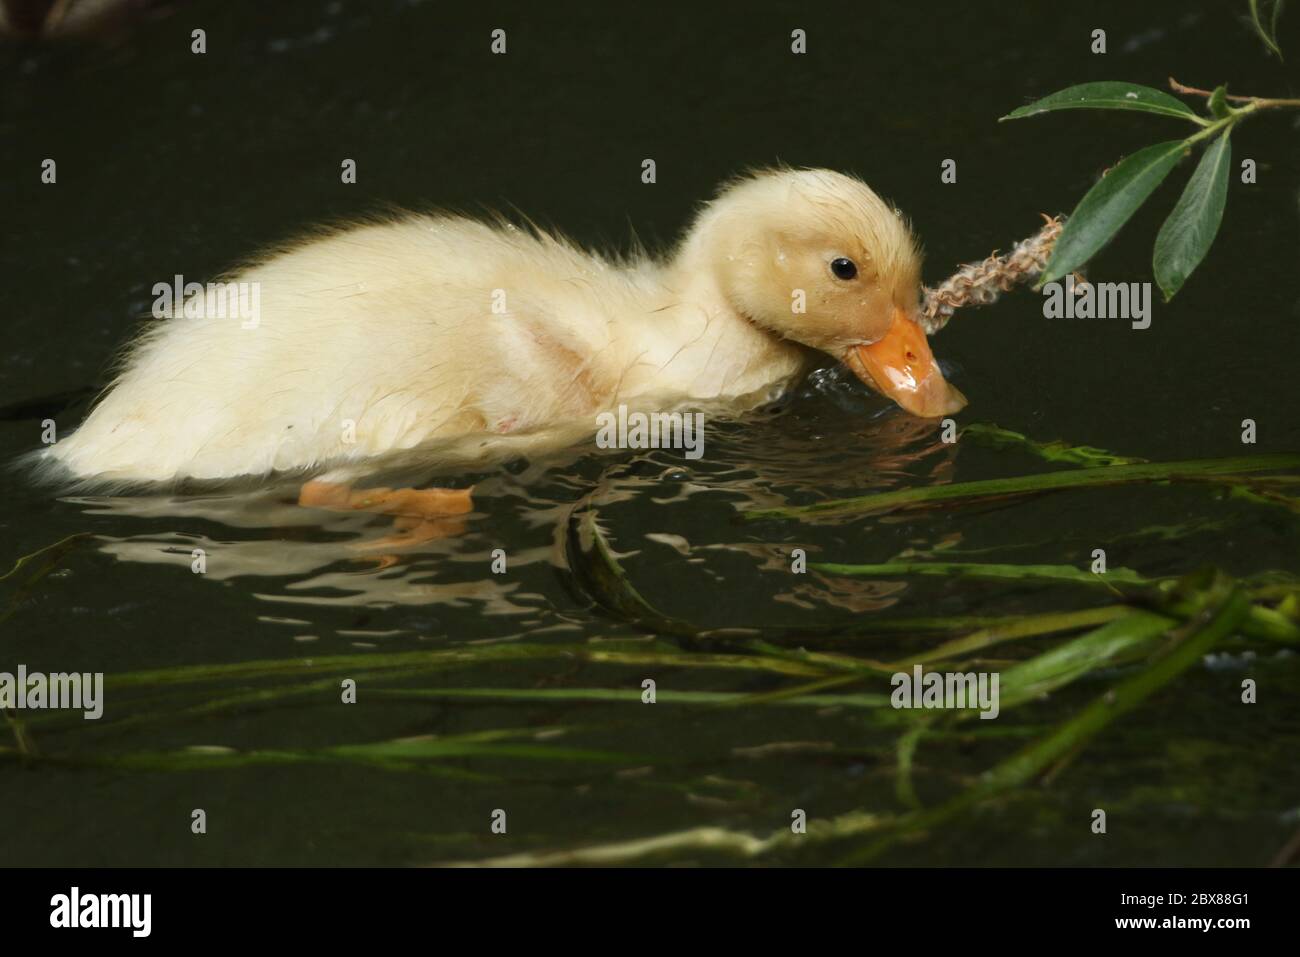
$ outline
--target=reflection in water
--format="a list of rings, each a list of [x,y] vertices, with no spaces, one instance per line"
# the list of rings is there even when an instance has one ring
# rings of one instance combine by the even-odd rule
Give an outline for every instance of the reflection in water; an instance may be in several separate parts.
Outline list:
[[[484,615],[519,615],[545,604],[541,596],[524,590],[518,575],[499,576],[489,573],[492,546],[481,530],[482,512],[469,516],[464,535],[426,541],[403,551],[397,563],[375,552],[372,544],[392,536],[390,516],[302,508],[293,503],[296,487],[285,486],[263,491],[217,496],[181,496],[79,497],[66,500],[84,506],[88,514],[149,521],[152,530],[126,536],[98,536],[100,550],[122,561],[190,567],[196,549],[203,550],[204,578],[216,582],[253,578],[249,593],[258,600],[290,604],[366,606],[421,605],[475,606]],[[508,548],[511,571],[548,559],[547,547]],[[490,490],[482,497],[491,504]]]
[[[789,575],[790,549],[799,544],[815,557],[826,541],[772,543],[734,523],[736,509],[882,490],[917,481],[946,481],[952,467],[952,447],[938,441],[938,425],[903,415],[828,372],[814,374],[798,395],[743,422],[710,421],[704,459],[687,461],[679,450],[601,451],[589,445],[543,461],[513,463],[486,475],[456,476],[455,486],[474,484],[474,509],[458,533],[397,549],[374,547],[392,538],[392,516],[297,506],[298,483],[287,481],[251,491],[192,495],[81,496],[65,499],[95,516],[112,516],[114,529],[146,526],[135,534],[98,536],[99,549],[120,561],[190,567],[201,548],[206,580],[224,583],[248,580],[243,586],[258,601],[297,606],[387,608],[431,605],[463,610],[479,618],[516,618],[521,635],[566,625],[554,601],[554,566],[564,565],[564,533],[572,507],[590,495],[623,555],[674,550],[680,563],[722,582],[739,556],[754,580],[770,584],[772,599],[809,612],[831,608],[861,613],[886,609],[907,586],[901,583]],[[409,474],[376,476],[376,484],[451,485],[446,476]],[[509,574],[493,574],[494,550],[503,549]],[[817,533],[795,528],[796,535],[835,535],[834,527]],[[404,630],[372,621],[385,634]]]

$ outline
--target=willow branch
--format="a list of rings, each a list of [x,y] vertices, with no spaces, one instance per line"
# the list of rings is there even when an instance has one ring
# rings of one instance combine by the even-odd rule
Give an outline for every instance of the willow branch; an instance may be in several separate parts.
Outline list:
[[[991,304],[1016,285],[1033,282],[1043,271],[1064,225],[1065,216],[1050,217],[1044,214],[1045,224],[1035,235],[1016,244],[1008,254],[999,256],[995,253],[981,262],[962,265],[954,275],[936,287],[924,287],[920,323],[929,335],[943,328],[957,309],[970,306]]]

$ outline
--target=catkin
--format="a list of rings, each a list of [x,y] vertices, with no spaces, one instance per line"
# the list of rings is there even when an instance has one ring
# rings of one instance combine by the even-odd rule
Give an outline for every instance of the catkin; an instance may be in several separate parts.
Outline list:
[[[1017,284],[1031,282],[1041,274],[1064,225],[1065,216],[1050,217],[1044,214],[1045,224],[1035,235],[1016,244],[1010,253],[1003,256],[993,255],[981,262],[962,265],[954,275],[936,287],[924,287],[921,324],[928,334],[932,334],[945,326],[955,310],[967,306],[991,304]]]

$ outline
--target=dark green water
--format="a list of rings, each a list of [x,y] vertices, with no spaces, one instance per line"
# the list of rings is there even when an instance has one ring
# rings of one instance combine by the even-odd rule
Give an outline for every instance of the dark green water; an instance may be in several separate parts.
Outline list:
[[[7,460],[39,445],[42,418],[73,429],[86,402],[31,401],[95,386],[161,279],[211,277],[252,250],[318,223],[382,206],[515,207],[592,245],[667,244],[722,178],[775,160],[854,171],[907,212],[926,245],[928,281],[1034,231],[1040,211],[1066,211],[1119,155],[1179,133],[1171,120],[1075,112],[999,126],[995,118],[1032,98],[1086,79],[1125,79],[1163,87],[1165,77],[1264,95],[1297,96],[1295,69],[1267,59],[1230,4],[1061,4],[852,7],[757,4],[612,12],[530,5],[467,13],[431,3],[189,4],[93,40],[1,47],[0,121],[4,352],[0,356],[0,456]],[[1007,615],[1100,603],[1093,593],[945,579],[860,581],[788,574],[788,549],[803,545],[816,560],[874,562],[952,542],[986,560],[1086,565],[1093,548],[1147,575],[1177,575],[1211,562],[1235,575],[1298,567],[1295,516],[1179,486],[1071,492],[1009,505],[812,525],[734,522],[737,509],[1043,470],[1025,454],[940,444],[935,434],[856,388],[808,385],[777,410],[709,429],[705,458],[578,449],[563,457],[475,475],[477,510],[463,535],[428,544],[387,569],[356,562],[348,544],[383,530],[359,517],[296,510],[286,489],[195,498],[64,499],[8,473],[0,513],[0,567],[74,533],[90,533],[30,590],[3,583],[0,670],[128,672],[259,660],[644,637],[640,630],[595,609],[563,570],[570,510],[590,494],[637,590],[666,613],[705,627],[762,627],[784,644],[890,661],[920,639],[809,638],[800,629],[860,626],[866,616]],[[670,691],[762,692],[790,682],[761,672],[538,660],[479,664],[382,683],[382,688],[628,689],[627,701],[396,699],[359,675],[359,703],[343,707],[336,691],[198,717],[115,726],[112,693],[104,721],[29,726],[44,762],[0,762],[0,862],[12,864],[403,864],[568,848],[710,825],[767,835],[803,807],[814,820],[854,810],[894,814],[893,740],[850,708],[673,706]],[[1300,210],[1293,116],[1253,120],[1236,134],[1236,156],[1257,159],[1259,183],[1232,185],[1221,237],[1190,284],[1139,333],[1121,321],[1047,321],[1031,292],[959,317],[934,342],[972,404],[962,418],[1160,461],[1300,449],[1294,386]],[[1045,788],[992,803],[883,857],[906,864],[1263,864],[1300,826],[1300,668],[1294,655],[1272,653],[1193,670],[1083,752]],[[534,746],[613,752],[611,760],[489,752],[440,763],[463,777],[345,763],[276,763],[210,771],[85,767],[84,759],[203,746],[278,751],[522,728]],[[986,735],[920,750],[916,789],[927,803],[951,794],[1009,751]],[[1091,267],[1099,280],[1149,281],[1151,240],[1179,188],[1169,183]],[[1016,713],[1016,728],[1049,727],[1109,686],[1103,674]],[[173,710],[272,684],[228,680],[176,689]],[[1135,531],[1199,521],[1206,530],[1169,542]],[[821,847],[776,860],[825,863],[843,848]],[[1292,11],[1282,41],[1300,59],[1300,11]],[[1237,703],[1241,678],[1260,682],[1259,705]],[[508,55],[488,55],[492,28],[508,29]],[[644,677],[655,677],[665,701],[640,704]],[[1108,808],[1109,834],[1089,833],[1092,808]],[[809,54],[789,54],[792,28],[808,30]],[[1088,35],[1107,28],[1110,53],[1090,54]],[[38,182],[43,158],[57,158],[57,186]],[[509,834],[489,834],[494,808],[509,811]],[[341,159],[357,160],[358,184],[339,184]],[[506,576],[488,572],[493,548],[511,556]],[[1258,445],[1240,444],[1241,419],[1258,422]],[[188,52],[193,28],[207,29],[208,54]],[[191,549],[208,551],[208,574],[190,573]],[[943,159],[958,160],[958,184],[939,183]],[[190,833],[191,809],[207,811],[208,835]],[[643,158],[657,160],[658,183],[639,182]],[[670,861],[719,860],[685,851]]]

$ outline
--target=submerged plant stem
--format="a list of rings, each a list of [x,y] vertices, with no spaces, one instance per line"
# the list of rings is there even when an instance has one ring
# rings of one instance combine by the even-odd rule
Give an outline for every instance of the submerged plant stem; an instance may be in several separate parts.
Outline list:
[[[1176,642],[1152,663],[1095,700],[1082,711],[985,773],[980,783],[935,810],[912,815],[898,827],[850,857],[845,863],[860,864],[875,858],[906,834],[938,826],[975,804],[1028,782],[1068,755],[1075,752],[1122,714],[1132,710],[1200,659],[1239,625],[1250,607],[1245,593],[1228,579],[1220,578],[1200,597],[1198,614],[1183,629]]]
[[[1037,494],[1058,490],[1168,481],[1203,481],[1206,477],[1300,468],[1300,454],[1274,454],[1216,459],[1203,459],[1161,463],[1140,463],[1053,472],[1036,475],[920,487],[816,503],[811,505],[749,510],[740,513],[743,520],[810,518],[879,513],[951,503],[975,502]]]
[[[1148,587],[1161,580],[1146,578],[1130,569],[1117,567],[1100,574],[1067,565],[1033,565],[949,562],[895,562],[875,564],[810,563],[809,568],[834,574],[867,577],[911,576],[911,575],[989,580],[1015,580],[1047,583],[1060,582],[1110,588],[1117,584]]]

